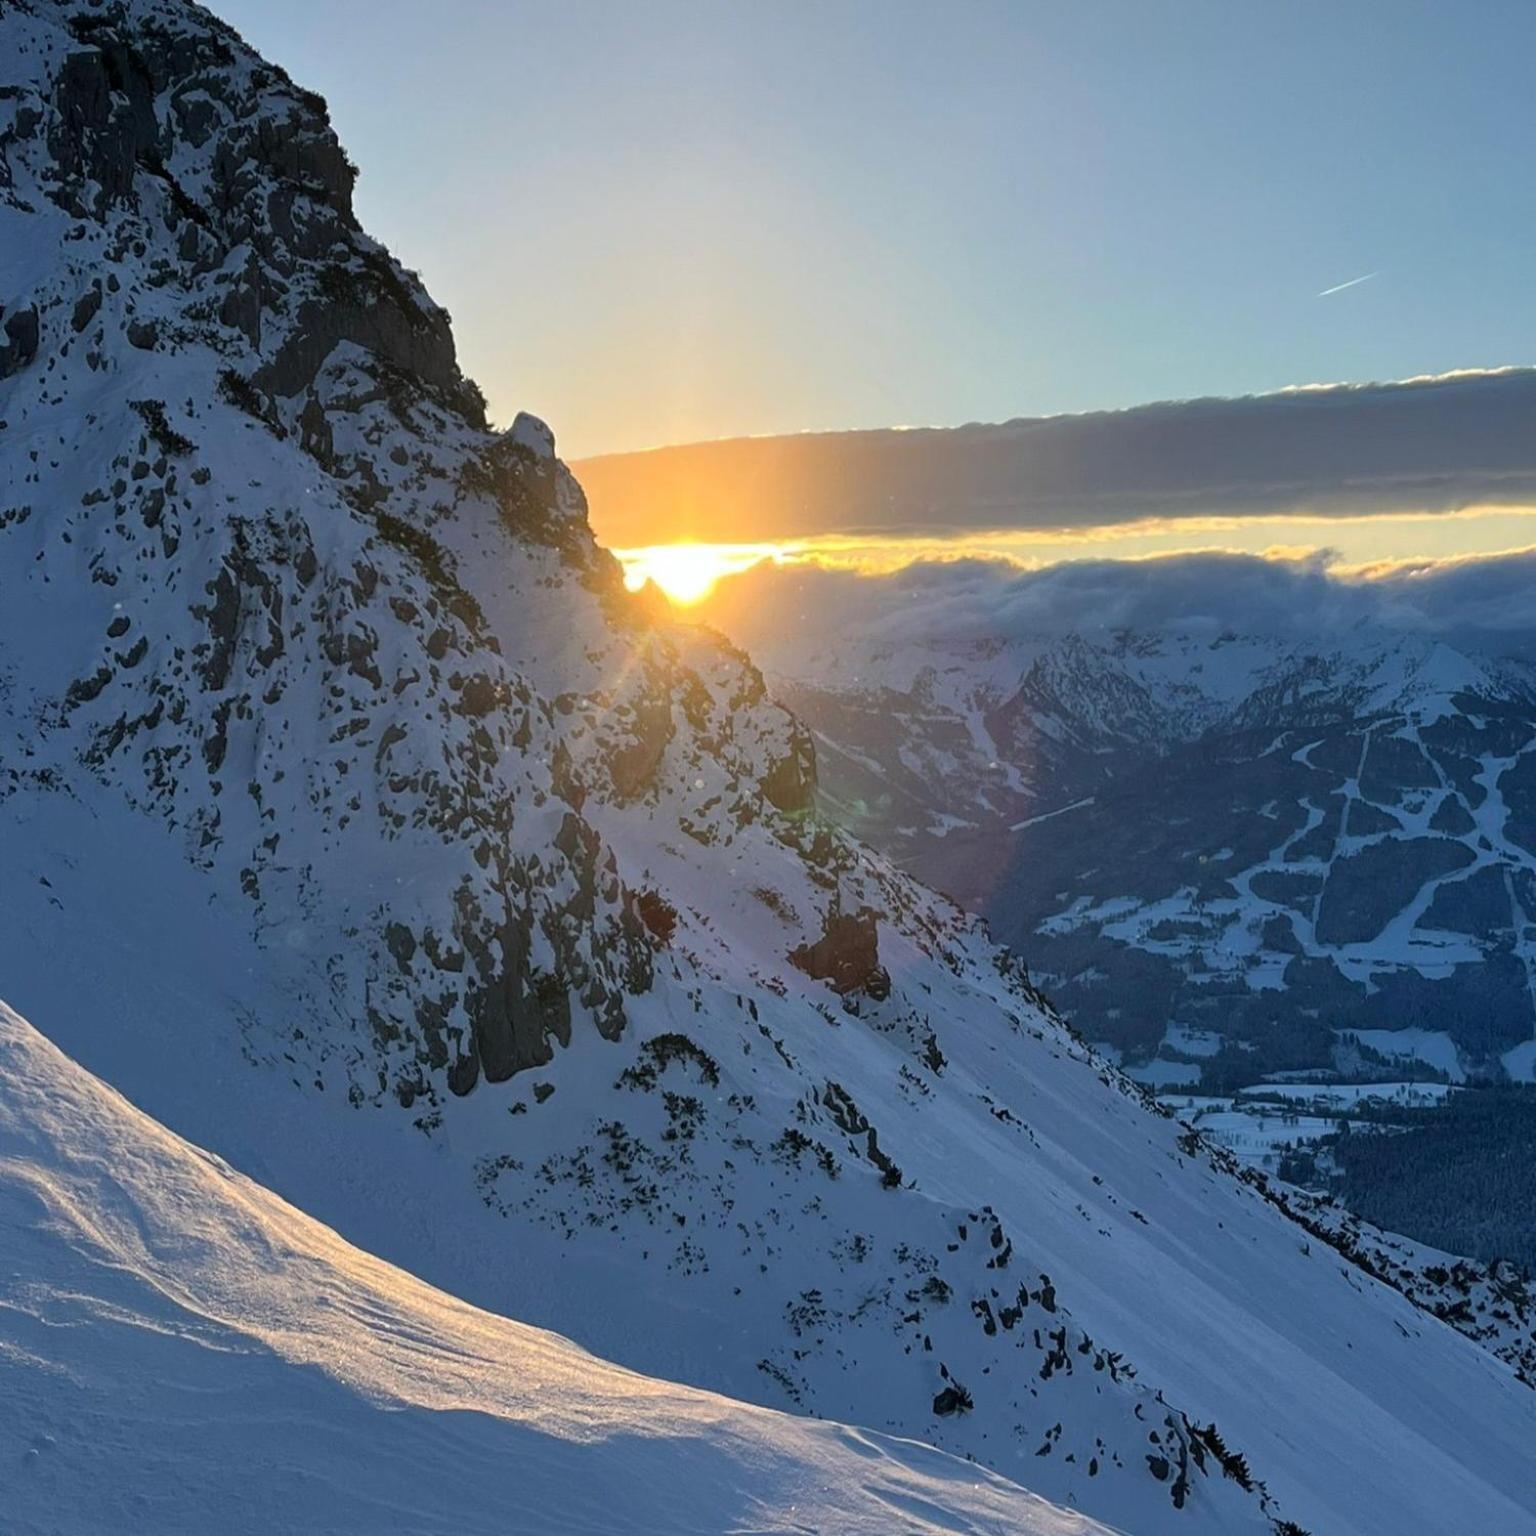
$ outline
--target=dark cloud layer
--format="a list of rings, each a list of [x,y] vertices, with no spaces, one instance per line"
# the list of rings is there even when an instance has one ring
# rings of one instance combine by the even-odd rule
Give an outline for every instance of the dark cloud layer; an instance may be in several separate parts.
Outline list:
[[[1141,561],[1079,561],[1025,573],[1006,563],[976,560],[920,563],[888,575],[866,575],[814,566],[761,566],[724,582],[701,616],[768,660],[784,644],[835,647],[844,636],[876,641],[919,638],[969,640],[1136,629],[1325,636],[1364,626],[1437,635],[1490,650],[1529,653],[1536,638],[1536,550],[1514,554],[1403,565],[1365,577],[1331,572],[1323,555],[1298,561],[1229,554],[1188,554]]]
[[[618,548],[688,538],[709,541],[760,541],[830,534],[923,534],[1103,526],[1154,518],[1296,514],[1344,518],[1386,512],[1447,512],[1475,504],[1536,505],[1536,368],[1454,374],[1398,383],[1316,387],[1272,395],[1156,404],[1125,411],[943,429],[838,433],[724,441],[587,460],[578,466],[601,538]]]

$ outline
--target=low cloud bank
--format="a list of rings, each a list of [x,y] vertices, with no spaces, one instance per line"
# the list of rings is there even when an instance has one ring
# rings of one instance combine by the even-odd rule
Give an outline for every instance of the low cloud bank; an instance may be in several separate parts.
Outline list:
[[[1536,645],[1536,549],[1503,555],[1404,564],[1361,573],[1330,568],[1326,553],[1299,560],[1216,553],[1184,554],[1143,561],[1075,561],[1025,573],[1005,562],[972,560],[916,563],[892,574],[869,575],[814,566],[761,566],[724,581],[699,614],[769,662],[785,648],[833,647],[843,640],[971,640],[1163,629],[1217,635],[1226,632],[1328,637],[1361,626],[1426,633],[1485,649],[1529,654]]]
[[[1381,384],[1320,386],[1260,396],[1153,404],[1129,410],[943,429],[833,433],[715,442],[586,460],[577,466],[600,538],[614,547],[683,540],[755,542],[828,535],[936,535],[1016,529],[1088,529],[1153,519],[1295,515],[1344,518],[1391,512],[1443,513],[1475,505],[1536,505],[1536,368],[1509,368]]]

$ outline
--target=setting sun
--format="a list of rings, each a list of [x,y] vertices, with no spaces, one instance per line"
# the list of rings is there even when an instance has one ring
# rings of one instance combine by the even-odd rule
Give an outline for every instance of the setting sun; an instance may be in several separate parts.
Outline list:
[[[762,560],[782,558],[779,548],[770,544],[717,544],[686,542],[614,551],[624,568],[626,585],[633,591],[639,591],[649,580],[676,606],[691,606],[709,597],[719,579],[747,569]]]

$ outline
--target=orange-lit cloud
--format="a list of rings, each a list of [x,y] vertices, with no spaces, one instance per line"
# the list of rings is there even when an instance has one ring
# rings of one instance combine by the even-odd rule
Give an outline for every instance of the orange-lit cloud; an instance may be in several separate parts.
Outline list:
[[[1417,516],[1451,518],[1471,508],[1522,508],[1536,505],[1536,368],[1475,371],[1387,384],[1306,387],[1264,396],[1172,402],[1119,411],[953,428],[828,433],[710,442],[588,460],[575,466],[588,494],[594,528],[604,542],[627,549],[673,543],[797,545],[802,543],[971,540],[1039,547],[1076,541],[1149,543],[1178,525],[1189,535],[1235,531],[1254,521],[1280,518],[1316,524]]]
[[[1287,562],[1326,555],[1326,563],[1339,574],[1368,574],[1418,563],[1479,558],[1522,551],[1536,543],[1536,508],[1476,507],[1452,514],[1407,513],[1346,519],[1287,516],[1159,519],[1101,527],[958,534],[947,538],[825,536],[770,543],[696,543],[666,544],[615,550],[633,590],[652,580],[678,606],[693,606],[710,598],[720,580],[767,560],[780,567],[810,566],[869,575],[888,574],[918,563],[979,560],[999,562],[1027,571],[1079,560],[1142,560],[1189,554],[1247,554]]]
[[[633,586],[652,580],[681,605],[705,602],[719,581],[761,561],[878,575],[923,563],[981,559],[1029,571],[1074,561],[1139,560],[1204,552],[1296,559],[1326,553],[1329,566],[1340,571],[1503,553],[1536,544],[1536,368],[1464,371],[1392,384],[1306,386],[1260,397],[1163,403],[1126,411],[955,428],[821,434],[708,443],[579,463],[598,537],[616,547]]]

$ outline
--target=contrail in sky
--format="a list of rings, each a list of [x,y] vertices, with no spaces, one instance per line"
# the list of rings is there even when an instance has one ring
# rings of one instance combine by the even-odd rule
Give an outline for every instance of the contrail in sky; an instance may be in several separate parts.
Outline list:
[[[1366,282],[1380,275],[1379,272],[1372,272],[1355,278],[1340,284],[1327,288],[1316,295],[1320,298],[1332,295]]]

